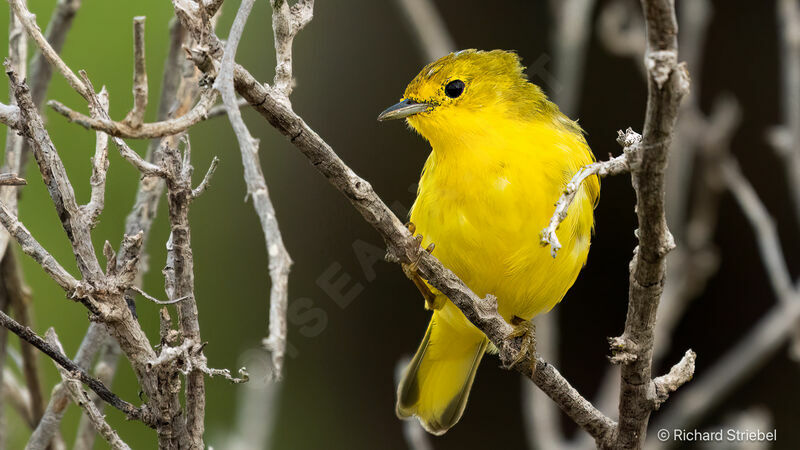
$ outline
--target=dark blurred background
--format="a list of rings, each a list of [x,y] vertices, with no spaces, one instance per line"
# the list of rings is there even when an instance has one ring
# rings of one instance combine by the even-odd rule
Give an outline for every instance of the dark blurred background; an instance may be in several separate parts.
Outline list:
[[[405,448],[401,423],[394,415],[395,365],[400,357],[415,351],[429,318],[419,294],[397,266],[380,261],[363,265],[356,252],[383,246],[379,237],[283,137],[250,110],[244,114],[252,133],[261,140],[261,158],[286,245],[295,262],[290,279],[290,350],[277,411],[273,447],[279,449],[346,449]],[[403,212],[412,205],[415,184],[430,147],[399,123],[378,124],[375,115],[400,97],[406,84],[426,62],[394,1],[317,1],[313,22],[296,38],[294,108],[388,204]],[[215,367],[238,368],[242,354],[257,346],[266,333],[268,289],[267,258],[259,223],[245,195],[239,150],[226,118],[209,121],[191,129],[192,152],[198,180],[215,154],[222,162],[209,192],[192,206],[192,225],[197,297],[209,364]],[[766,130],[780,121],[778,38],[774,1],[716,0],[701,65],[703,85],[693,86],[705,111],[720,93],[730,93],[742,104],[742,122],[732,141],[733,152],[775,219],[792,274],[799,272],[800,242],[781,162],[764,138]],[[559,371],[585,396],[592,398],[608,365],[606,337],[621,334],[627,305],[628,265],[635,242],[634,195],[627,175],[604,180],[589,263],[558,309],[561,334]],[[729,194],[723,198],[716,241],[721,253],[721,267],[678,325],[666,362],[673,364],[688,347],[698,352],[697,377],[728,349],[775,303],[750,227]],[[167,46],[167,24],[173,12],[169,1],[106,2],[85,0],[61,55],[73,69],[86,69],[95,85],[109,87],[112,117],[122,118],[132,105],[132,17],[147,15],[147,54],[152,120]],[[629,126],[641,131],[647,92],[636,61],[611,55],[591,33],[577,114],[598,159],[619,153],[615,131]],[[546,1],[503,2],[436,0],[435,4],[459,48],[516,49],[526,65],[552,52],[550,12]],[[484,358],[463,420],[445,436],[432,439],[435,449],[521,448],[525,445],[519,376],[499,368],[497,357]],[[774,448],[797,448],[800,443],[800,368],[783,347],[713,410],[702,426],[719,425],[730,412],[760,406],[768,410],[779,437]],[[28,258],[22,257],[26,278],[33,291],[37,333],[54,325],[69,355],[74,353],[89,323],[84,308],[65,299],[59,288]],[[71,252],[35,166],[30,167],[20,206],[20,219],[59,261],[77,274]],[[86,199],[95,135],[47,110],[48,127],[80,199]],[[136,189],[137,173],[112,150],[106,209],[94,234],[98,249],[107,238],[116,248]],[[268,1],[258,1],[236,59],[261,80],[273,79],[274,54]],[[234,423],[238,387],[219,380],[208,381],[207,445],[214,447]],[[168,227],[162,206],[149,243],[151,269],[145,279],[145,291],[163,294],[163,268]],[[152,448],[155,433],[107,408],[109,418],[133,448]],[[47,96],[85,112],[85,103],[56,75]],[[124,399],[135,401],[139,392],[130,368],[122,364],[113,387]],[[157,307],[141,300],[138,315],[147,332],[157,337]],[[13,448],[20,448],[30,432],[11,410],[7,412]],[[28,0],[43,29],[56,0]],[[217,34],[225,37],[239,2],[230,1],[223,11]],[[79,415],[72,406],[62,428],[66,441],[71,443]],[[44,356],[40,361],[48,391],[59,375]],[[575,426],[565,419],[564,432],[575,433]],[[344,288],[325,287],[345,277]],[[143,154],[146,142],[129,142]],[[598,0],[595,15],[608,2]],[[531,77],[548,91],[547,82]]]

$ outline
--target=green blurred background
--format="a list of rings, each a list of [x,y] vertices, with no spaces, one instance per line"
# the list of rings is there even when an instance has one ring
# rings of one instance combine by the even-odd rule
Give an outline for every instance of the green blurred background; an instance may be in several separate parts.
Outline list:
[[[283,137],[250,110],[244,114],[252,133],[261,140],[261,159],[287,247],[295,262],[290,280],[290,347],[272,447],[280,449],[351,449],[404,448],[401,423],[394,416],[394,367],[399,357],[414,351],[429,319],[420,296],[396,266],[379,261],[365,270],[354,250],[381,246],[380,238]],[[313,22],[295,40],[295,110],[398,212],[411,207],[415,183],[428,152],[427,144],[397,123],[377,124],[376,114],[399,98],[405,86],[425,62],[393,0],[317,1]],[[267,257],[258,221],[245,195],[239,151],[227,120],[221,117],[193,127],[190,137],[198,182],[214,155],[222,159],[211,189],[193,205],[191,216],[198,306],[210,366],[238,368],[242,354],[257,346],[266,333],[268,289]],[[774,2],[717,1],[707,43],[701,101],[704,110],[719,93],[731,91],[744,106],[743,123],[733,140],[734,152],[777,220],[791,269],[797,274],[800,244],[778,161],[763,139],[765,128],[779,121],[778,60]],[[559,309],[563,331],[560,370],[584,395],[592,395],[607,365],[606,338],[622,331],[627,297],[627,266],[634,244],[633,197],[627,177],[604,180],[595,241],[587,267]],[[720,271],[677,329],[674,348],[665,361],[676,361],[685,348],[697,350],[699,374],[774,303],[748,226],[730,198],[725,197],[717,241],[723,255]],[[147,56],[151,103],[147,118],[154,119],[172,9],[168,0],[110,1],[84,0],[62,54],[72,69],[85,69],[96,87],[109,87],[112,117],[122,119],[132,105],[132,17],[147,15]],[[633,61],[611,56],[592,35],[578,115],[596,155],[618,154],[615,130],[629,126],[641,129],[647,92]],[[516,49],[528,65],[550,50],[550,21],[545,1],[473,2],[442,0],[435,2],[459,48]],[[496,357],[484,360],[462,423],[434,443],[435,448],[521,448],[524,444],[518,375],[499,369]],[[776,447],[793,448],[800,442],[799,367],[782,351],[716,410],[704,425],[717,424],[728,412],[759,404],[770,410],[780,437]],[[20,257],[34,297],[36,332],[55,327],[69,355],[74,353],[89,323],[84,308],[65,299],[62,291],[28,257]],[[73,273],[77,273],[72,254],[35,165],[31,165],[20,205],[20,218],[39,241]],[[80,200],[87,201],[94,134],[47,110],[48,127]],[[137,187],[137,173],[112,150],[106,207],[93,238],[98,249],[108,239],[116,249]],[[274,54],[268,1],[257,1],[236,59],[262,80],[273,79]],[[207,445],[217,447],[234,422],[238,387],[217,379],[208,381]],[[151,268],[145,279],[145,291],[163,298],[163,268],[168,227],[162,204],[148,246]],[[154,448],[155,433],[107,407],[108,418],[133,448]],[[85,102],[56,74],[47,96],[85,112]],[[122,363],[113,390],[134,403],[139,391],[128,365]],[[139,300],[139,319],[155,343],[158,325],[157,307]],[[9,409],[10,448],[22,448],[30,430]],[[43,29],[56,0],[29,0],[29,5]],[[67,443],[72,443],[79,415],[74,405],[61,426]],[[217,34],[225,37],[239,2],[230,1],[223,11]],[[40,358],[47,394],[58,374],[49,360]],[[323,286],[344,276],[350,280],[339,290]],[[128,142],[143,155],[147,142]],[[0,47],[6,48],[7,33],[0,33]],[[565,420],[568,433],[576,428]]]

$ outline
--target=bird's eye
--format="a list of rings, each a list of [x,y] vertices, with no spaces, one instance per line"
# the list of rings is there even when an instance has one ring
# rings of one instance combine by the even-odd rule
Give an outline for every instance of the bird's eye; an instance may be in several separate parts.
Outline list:
[[[454,80],[450,82],[445,86],[445,93],[448,97],[452,98],[456,98],[460,96],[463,92],[465,88],[465,83],[460,80]]]

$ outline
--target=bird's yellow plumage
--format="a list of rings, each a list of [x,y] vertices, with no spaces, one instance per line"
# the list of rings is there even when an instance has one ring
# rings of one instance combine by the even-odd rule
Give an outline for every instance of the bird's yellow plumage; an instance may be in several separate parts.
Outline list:
[[[380,119],[402,118],[431,144],[432,151],[424,167],[410,219],[424,238],[423,247],[435,242],[434,255],[464,281],[477,296],[496,295],[500,314],[509,322],[528,320],[558,304],[574,281],[587,258],[593,225],[593,209],[599,193],[599,182],[595,176],[584,183],[557,234],[563,246],[555,259],[540,243],[540,231],[547,226],[564,186],[578,169],[594,160],[580,127],[561,113],[537,86],[528,81],[516,54],[509,52],[468,50],[450,54],[425,67],[406,89],[403,101],[381,114]],[[397,412],[400,417],[417,416],[427,430],[437,435],[445,432],[461,418],[478,364],[489,342],[440,292],[433,290],[438,300],[427,333],[398,390]]]

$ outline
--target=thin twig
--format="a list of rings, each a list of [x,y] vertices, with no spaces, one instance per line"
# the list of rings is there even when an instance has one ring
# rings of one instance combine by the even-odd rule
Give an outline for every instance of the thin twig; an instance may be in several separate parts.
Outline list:
[[[94,157],[92,159],[92,174],[90,180],[91,187],[90,202],[84,207],[87,215],[88,219],[92,224],[96,222],[104,207],[107,171],[109,167],[108,154],[108,134],[98,131],[96,134],[96,144]],[[109,106],[108,92],[104,87],[98,95],[99,107],[103,109],[107,113]]]
[[[47,274],[61,286],[66,292],[75,292],[80,283],[60,265],[50,253],[45,250],[43,246],[39,243],[16,217],[15,215],[11,213],[5,205],[0,204],[0,222],[19,243],[23,252],[32,257],[36,262],[40,264]]]
[[[192,190],[192,197],[197,198],[203,194],[210,186],[210,182],[217,168],[219,163],[219,159],[215,156],[212,161],[204,177],[201,182],[196,188]]]
[[[190,297],[185,296],[165,301],[161,301],[150,295],[137,286],[132,286],[134,287],[130,288],[137,292],[144,297],[154,303],[158,305],[169,305],[177,303]]]
[[[6,314],[0,311],[0,324],[44,353],[86,385],[95,392],[105,401],[125,414],[130,419],[142,420],[146,425],[153,426],[147,412],[121,399],[112,392],[103,384],[87,374],[85,370],[80,367],[68,358],[56,348],[37,335],[30,329],[21,325]]]
[[[583,167],[576,173],[565,187],[563,193],[557,202],[554,214],[551,218],[548,227],[542,230],[541,235],[541,244],[544,246],[551,245],[551,257],[555,258],[561,245],[557,236],[557,231],[560,225],[566,218],[568,214],[569,208],[576,196],[585,180],[592,176],[604,177],[611,175],[616,175],[630,171],[627,154],[623,154],[605,161],[596,162]],[[632,145],[620,142],[624,149],[628,151],[634,147]],[[628,136],[619,131],[620,138]]]
[[[209,120],[210,119],[218,117],[227,115],[227,107],[224,103],[216,105],[209,109],[207,116]],[[237,101],[237,107],[241,109],[242,107],[249,106],[249,104],[246,99],[240,98]],[[0,122],[3,122],[2,109],[4,105],[0,104]],[[8,119],[14,120],[13,113],[14,115],[14,110],[9,113],[13,115]]]
[[[136,16],[134,19],[134,81],[133,88],[134,104],[132,109],[123,121],[125,123],[135,129],[141,127],[148,102],[148,83],[146,69],[145,46],[145,16]]]
[[[25,450],[42,450],[47,448],[60,428],[60,424],[68,406],[68,395],[63,385],[57,385],[53,390],[48,404],[42,419],[36,427],[29,440]],[[88,329],[75,356],[74,361],[77,366],[87,370],[96,352],[107,337],[107,332],[93,322]]]
[[[16,173],[4,173],[0,175],[0,185],[5,186],[22,186],[27,184],[27,182],[24,178],[20,178]]]
[[[73,401],[82,408],[90,419],[99,434],[104,437],[111,447],[116,450],[130,450],[130,447],[122,441],[117,433],[113,430],[82,388],[79,377],[57,364],[56,365],[66,389]],[[63,348],[53,328],[52,327],[47,330],[46,336],[47,342],[63,354]]]
[[[212,90],[206,90],[201,96],[197,104],[185,114],[179,117],[162,121],[142,124],[135,128],[124,122],[115,122],[109,118],[95,119],[73,110],[59,102],[54,100],[49,101],[48,105],[71,122],[74,122],[88,129],[105,132],[114,137],[134,139],[147,139],[158,138],[183,133],[192,126],[208,118],[208,112],[216,100],[216,92]]]

